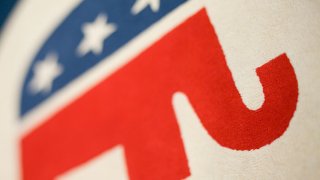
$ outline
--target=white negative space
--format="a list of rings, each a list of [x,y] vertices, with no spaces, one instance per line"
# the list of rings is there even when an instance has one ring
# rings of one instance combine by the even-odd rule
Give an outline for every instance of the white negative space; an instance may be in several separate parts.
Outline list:
[[[315,70],[319,69],[320,63],[319,59],[320,53],[319,49],[320,39],[320,35],[319,31],[320,25],[320,0],[311,1],[289,0],[280,1],[274,0],[236,0],[232,1],[210,0],[204,0],[210,19],[215,28],[226,57],[229,68],[230,68],[237,87],[245,104],[251,109],[256,109],[260,107],[264,101],[262,87],[254,70],[282,53],[287,53],[298,75],[298,80],[303,77],[303,83],[312,83],[313,87],[315,79],[319,85],[319,81],[315,77],[316,73]]]
[[[215,153],[214,151],[215,143],[205,130],[196,114],[193,109],[185,94],[178,92],[173,95],[173,101],[172,99],[173,106],[178,122],[181,132],[182,137],[187,155],[191,176],[187,179],[199,179],[204,180],[209,179],[213,179],[216,174],[212,168],[214,168],[214,165],[217,160],[215,158]]]
[[[266,176],[264,169],[268,170],[270,167],[270,174],[277,175],[278,179],[319,179],[320,175],[320,155],[319,151],[320,147],[320,114],[319,110],[320,98],[319,94],[320,84],[320,53],[319,49],[320,45],[320,0],[311,1],[289,0],[280,1],[274,0],[237,0],[231,1],[209,0],[204,0],[211,21],[214,26],[223,49],[229,67],[243,101],[248,108],[255,109],[259,108],[264,101],[264,95],[262,91],[262,87],[255,72],[256,68],[266,63],[271,59],[283,53],[287,54],[294,69],[298,82],[299,94],[297,108],[286,132],[277,140],[270,145],[251,153],[255,155],[254,157],[247,157],[243,164],[239,164],[239,169],[245,169],[249,176],[253,174],[258,174]],[[250,163],[254,159],[260,160],[252,167]],[[235,163],[229,166],[237,168]],[[218,169],[224,170],[220,165]],[[251,179],[248,177],[242,179]],[[240,157],[235,156],[236,159]]]
[[[184,145],[191,175],[185,179],[192,180],[210,180],[233,179],[241,180],[252,179],[266,180],[273,179],[300,179],[299,177],[290,173],[291,167],[285,164],[288,159],[285,155],[286,152],[279,151],[279,147],[283,146],[283,141],[282,137],[276,140],[270,145],[265,146],[257,150],[251,151],[237,151],[222,147],[210,136],[202,125],[199,118],[194,110],[187,97],[184,93],[178,92],[173,95],[172,103],[177,119]],[[318,177],[314,171],[314,174],[306,175],[307,179],[315,179]],[[292,147],[288,147],[288,153],[292,153]],[[293,165],[298,166],[298,163]]]
[[[56,178],[56,180],[129,180],[128,176],[125,158],[124,150],[122,146],[117,146],[112,149],[107,151],[103,153],[83,164],[76,167],[61,175]]]

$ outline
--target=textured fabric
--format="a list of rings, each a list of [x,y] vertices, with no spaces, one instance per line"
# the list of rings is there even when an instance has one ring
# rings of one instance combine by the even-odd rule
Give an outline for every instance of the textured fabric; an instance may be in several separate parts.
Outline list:
[[[95,179],[169,180],[188,179],[200,180],[225,179],[306,179],[317,180],[320,176],[320,114],[319,110],[320,68],[320,5],[318,1],[299,1],[241,0],[231,1],[209,0],[59,0],[55,1],[29,0],[20,2],[3,31],[0,43],[0,179],[13,180],[82,180]]]

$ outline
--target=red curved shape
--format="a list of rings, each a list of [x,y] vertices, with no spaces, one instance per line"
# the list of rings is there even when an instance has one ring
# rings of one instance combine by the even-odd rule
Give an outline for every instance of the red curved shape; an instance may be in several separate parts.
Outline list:
[[[283,54],[260,67],[256,71],[260,79],[265,97],[265,101],[260,109],[256,110],[250,110],[244,105],[232,79],[230,73],[225,73],[224,77],[214,81],[218,86],[223,87],[223,90],[207,93],[209,99],[201,101],[193,100],[198,98],[197,93],[193,93],[192,90],[188,94],[195,109],[200,118],[202,123],[212,137],[221,145],[236,150],[248,150],[257,149],[272,142],[283,134],[287,128],[292,117],[295,111],[298,98],[298,86],[294,70],[285,54]]]

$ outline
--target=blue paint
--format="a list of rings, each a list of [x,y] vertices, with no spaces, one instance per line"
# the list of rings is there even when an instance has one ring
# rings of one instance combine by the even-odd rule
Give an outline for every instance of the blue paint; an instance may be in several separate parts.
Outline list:
[[[22,116],[54,94],[69,83],[94,66],[106,57],[110,55],[167,14],[181,4],[187,0],[160,0],[160,8],[158,12],[153,12],[149,6],[136,15],[131,14],[131,9],[136,0],[86,0],[73,10],[69,16],[64,20],[43,45],[39,52],[35,56],[26,75],[21,94],[21,102],[20,115]],[[117,30],[104,41],[104,47],[102,53],[98,55],[96,55],[90,52],[81,57],[77,53],[77,48],[83,38],[82,27],[84,23],[93,22],[100,13],[106,14],[108,17],[108,23],[116,24]],[[31,93],[28,86],[34,74],[33,69],[35,64],[45,58],[51,52],[56,53],[59,58],[59,64],[62,65],[64,70],[62,74],[54,80],[52,90],[47,94],[41,92],[36,94]]]

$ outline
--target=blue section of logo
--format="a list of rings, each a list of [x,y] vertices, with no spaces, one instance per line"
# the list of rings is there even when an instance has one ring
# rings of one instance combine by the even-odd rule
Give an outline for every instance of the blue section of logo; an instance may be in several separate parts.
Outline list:
[[[22,116],[41,103],[86,71],[114,52],[147,28],[184,2],[186,0],[149,0],[149,3],[143,3],[143,0],[86,0],[81,3],[60,25],[47,40],[34,58],[26,76],[23,86],[21,97],[21,102],[20,115]],[[97,33],[105,37],[101,45],[102,49],[99,51],[99,42],[93,39],[88,38],[83,49],[88,50],[79,55],[79,46],[86,37],[84,31],[86,25],[95,23],[97,28]],[[106,24],[111,24],[116,28],[112,31],[104,30],[105,26],[101,26],[106,20]],[[57,71],[57,64],[60,66]],[[135,12],[133,6],[136,6]],[[42,71],[48,71],[46,74]],[[44,69],[49,66],[48,70]],[[44,77],[43,74],[48,77]]]

